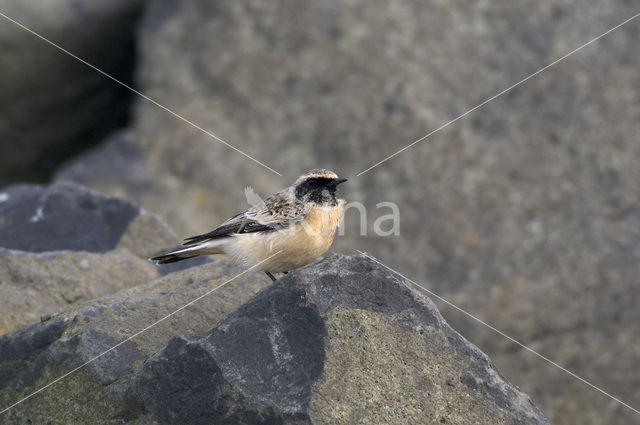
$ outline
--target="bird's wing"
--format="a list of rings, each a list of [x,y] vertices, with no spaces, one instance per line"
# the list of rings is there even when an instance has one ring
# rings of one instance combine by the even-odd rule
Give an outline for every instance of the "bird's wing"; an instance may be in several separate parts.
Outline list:
[[[211,232],[204,234],[195,236],[185,239],[184,245],[189,245],[212,239],[224,237],[236,234],[273,231],[286,228],[298,222],[304,218],[306,211],[303,203],[296,202],[295,198],[290,191],[285,190],[265,199],[263,203],[252,207],[246,211],[233,216]]]

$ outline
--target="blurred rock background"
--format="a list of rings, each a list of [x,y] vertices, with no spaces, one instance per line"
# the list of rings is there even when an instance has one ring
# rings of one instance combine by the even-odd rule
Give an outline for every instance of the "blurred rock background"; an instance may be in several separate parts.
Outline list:
[[[242,189],[251,184],[263,196],[291,183],[305,169],[328,167],[351,179],[341,190],[346,199],[363,202],[368,208],[369,235],[360,237],[356,211],[346,214],[346,235],[336,242],[336,251],[364,250],[631,405],[639,407],[640,311],[637,306],[640,290],[640,72],[640,21],[633,21],[458,122],[357,178],[356,174],[640,11],[636,2],[625,0],[605,2],[568,0],[471,2],[457,1],[395,2],[347,0],[314,3],[280,0],[271,2],[194,0],[170,2],[146,1],[142,18],[114,19],[105,34],[136,34],[135,86],[138,90],[285,175],[278,176],[143,99],[134,97],[134,111],[126,127],[113,133],[99,146],[60,166],[53,179],[75,181],[100,192],[130,200],[163,217],[182,237],[206,231],[246,205]],[[60,160],[43,146],[59,151],[93,143],[94,135],[116,126],[117,111],[127,110],[128,94],[96,108],[100,91],[85,90],[68,99],[55,91],[90,79],[108,90],[121,90],[117,85],[5,20],[0,26],[4,48],[0,62],[25,64],[3,71],[1,119],[9,129],[0,129],[4,165],[9,181],[42,179],[47,172],[35,159]],[[439,306],[452,326],[491,355],[508,378],[526,392],[554,424],[640,423],[636,414],[469,319]],[[70,50],[108,72],[116,73],[128,48],[113,37],[83,37],[100,26],[85,18],[79,28],[67,23],[67,10],[77,11],[77,2],[63,2],[50,14],[38,8],[5,1],[0,10],[54,39],[59,32],[35,25],[44,18],[65,35]],[[379,201],[395,201],[401,212],[401,236],[378,238],[371,232]],[[67,100],[64,106],[24,107],[18,88],[31,95]],[[95,13],[114,17],[122,10],[135,10],[139,2],[117,1]],[[33,144],[43,147],[37,155],[22,160]],[[26,52],[42,51],[36,64]],[[87,41],[87,51],[74,46]]]
[[[0,185],[19,181],[39,182],[46,181],[60,162],[91,145],[98,143],[110,132],[126,123],[132,97],[131,92],[3,17],[0,17],[0,68],[2,77],[0,83]],[[0,0],[0,12],[125,83],[131,84],[134,65],[134,28],[139,18],[143,0],[98,0],[86,1],[64,0]]]

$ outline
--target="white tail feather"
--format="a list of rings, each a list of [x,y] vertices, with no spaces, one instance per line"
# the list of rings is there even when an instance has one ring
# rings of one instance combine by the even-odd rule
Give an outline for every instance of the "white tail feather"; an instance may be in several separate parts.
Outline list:
[[[224,246],[233,239],[229,237],[205,241],[194,245],[168,252],[164,254],[150,258],[151,261],[155,261],[159,264],[166,264],[201,255],[224,254],[225,252]]]
[[[222,247],[229,242],[230,242],[231,238],[222,238],[213,240],[205,241],[198,244],[167,253],[168,254],[178,254],[192,253],[205,254],[222,253],[223,251]]]

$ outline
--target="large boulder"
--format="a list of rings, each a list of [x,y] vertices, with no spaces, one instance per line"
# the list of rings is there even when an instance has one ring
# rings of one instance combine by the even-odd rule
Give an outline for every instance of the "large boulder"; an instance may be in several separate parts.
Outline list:
[[[640,102],[639,26],[629,23],[442,131],[358,178],[356,174],[638,12],[633,2],[563,1],[424,2],[346,1],[293,3],[282,0],[268,2],[195,0],[188,2],[151,2],[140,32],[139,88],[159,102],[286,175],[283,179],[150,103],[139,100],[134,126],[110,148],[109,164],[119,164],[115,152],[137,152],[140,158],[128,173],[91,173],[92,167],[70,167],[61,172],[104,192],[121,194],[164,216],[182,235],[205,231],[245,206],[241,189],[252,184],[262,196],[291,183],[302,170],[322,165],[353,178],[343,187],[348,199],[365,203],[371,232],[374,215],[386,212],[374,204],[392,200],[400,207],[400,237],[360,238],[356,211],[346,213],[346,236],[337,241],[338,248],[365,248],[444,295],[458,297],[462,307],[493,320],[493,324],[526,343],[549,342],[542,347],[550,358],[567,362],[578,375],[584,375],[634,405],[640,405],[637,378],[623,366],[640,362],[638,340],[613,331],[620,317],[634,317],[626,294],[639,292],[640,166]],[[566,374],[487,333],[477,339],[470,323],[451,315],[457,326],[494,356],[512,356],[503,370],[544,406],[554,424],[595,421],[626,425],[634,414]],[[592,348],[579,353],[567,345],[551,342],[556,337],[583,328]],[[495,313],[498,305],[509,305],[513,315]],[[549,392],[549,386],[562,386],[562,392]],[[547,372],[530,379],[537,368]],[[498,291],[501,304],[491,301]],[[101,162],[97,152],[90,163]]]
[[[0,186],[17,181],[41,181],[47,178],[58,164],[72,154],[99,141],[111,130],[125,124],[129,109],[131,94],[128,90],[10,21],[1,16],[0,28],[2,81],[0,85]],[[0,0],[0,12],[116,78],[130,84],[134,61],[134,27],[144,0],[95,0],[84,2],[69,0],[31,0],[26,2],[11,0]]]
[[[10,423],[54,421],[66,423],[253,424],[368,423],[413,424],[437,423],[548,424],[543,415],[520,390],[506,381],[486,356],[452,329],[440,315],[431,301],[404,281],[363,256],[333,256],[318,265],[293,272],[238,307],[253,292],[271,282],[265,276],[253,272],[240,277],[127,342],[5,413],[0,419]],[[169,275],[159,280],[75,308],[29,328],[0,338],[0,399],[4,407],[90,359],[234,276],[225,265],[208,264]]]
[[[127,201],[102,196],[75,184],[63,183],[49,186],[27,185],[11,186],[0,192],[0,291],[3,295],[0,299],[0,333],[18,329],[79,301],[95,298],[157,278],[161,274],[195,264],[193,260],[167,268],[159,268],[146,260],[149,256],[165,247],[175,245],[178,240],[172,230],[157,216]]]
[[[210,263],[167,275],[156,280],[106,296],[100,299],[72,306],[46,320],[14,333],[0,337],[0,403],[4,408],[69,371],[211,290],[242,271],[234,269],[223,263]],[[146,358],[164,346],[175,333],[196,334],[203,332],[236,308],[270,281],[264,274],[253,273],[242,276],[170,317],[53,386],[50,393],[42,393],[42,398],[32,398],[0,416],[0,424],[35,423],[119,423],[116,418],[128,412],[123,397],[130,374],[139,369]]]
[[[475,305],[482,303],[482,318],[491,324],[500,323],[501,330],[526,342],[530,347],[635,408],[640,405],[640,375],[635,373],[640,356],[635,344],[639,335],[640,311],[640,286],[637,280],[624,280],[608,267],[603,267],[603,272],[609,273],[613,280],[600,275],[567,285],[567,298],[554,297],[553,288],[557,281],[538,281],[518,280],[492,289],[488,295],[470,288],[453,296],[450,301],[475,311],[480,309]],[[466,320],[457,311],[448,311],[447,319],[458,326],[461,333],[472,336],[472,340],[488,352],[507,377],[518,383],[519,387],[533,398],[536,403],[552,413],[559,423],[574,424],[577,417],[581,423],[596,424],[630,424],[638,421],[637,413],[594,390],[550,364],[541,362],[539,358],[503,338],[495,338],[495,332],[475,322]],[[612,282],[612,287],[607,287],[606,282]]]

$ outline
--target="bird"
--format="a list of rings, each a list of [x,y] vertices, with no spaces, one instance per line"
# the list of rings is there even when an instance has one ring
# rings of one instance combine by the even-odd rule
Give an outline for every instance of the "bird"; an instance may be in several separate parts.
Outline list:
[[[148,259],[159,264],[167,264],[202,255],[224,254],[230,257],[233,262],[248,267],[257,265],[272,281],[276,280],[274,273],[286,273],[311,263],[327,251],[333,243],[336,230],[343,219],[346,200],[336,198],[337,186],[348,179],[339,177],[335,172],[325,169],[313,169],[303,174],[290,186],[268,197],[261,202],[253,202],[250,208],[233,216],[208,233],[185,238],[182,247]]]

